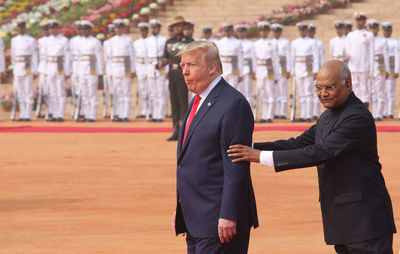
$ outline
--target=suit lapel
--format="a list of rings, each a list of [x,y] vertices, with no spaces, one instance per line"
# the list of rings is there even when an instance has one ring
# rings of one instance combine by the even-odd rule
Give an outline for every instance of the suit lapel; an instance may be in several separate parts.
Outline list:
[[[181,131],[179,139],[179,144],[181,148],[180,153],[178,157],[178,161],[180,159],[190,140],[194,132],[198,125],[207,113],[214,105],[216,102],[219,95],[223,88],[226,83],[222,78],[221,80],[212,90],[206,98],[199,109],[198,110],[194,118],[193,119],[186,136],[185,142],[182,147],[183,132],[186,127],[185,125],[185,128],[181,128]],[[184,120],[186,125],[187,118],[188,116],[188,112]],[[189,108],[190,110],[193,102],[193,100]],[[189,110],[188,110],[189,113],[191,111]]]
[[[194,102],[194,98],[193,98],[189,106],[182,123],[181,126],[178,137],[178,156],[181,152],[182,148],[182,143],[183,139],[184,131],[186,127],[187,120],[189,116],[190,112],[190,110]]]

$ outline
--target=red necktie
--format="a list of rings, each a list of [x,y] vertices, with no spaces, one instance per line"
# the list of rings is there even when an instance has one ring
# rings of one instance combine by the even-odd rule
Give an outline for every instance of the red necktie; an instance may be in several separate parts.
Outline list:
[[[186,136],[191,123],[196,113],[199,103],[201,99],[202,98],[198,95],[196,95],[195,98],[194,102],[191,109],[190,113],[185,129],[185,131],[183,140],[182,145],[182,147],[185,141]]]

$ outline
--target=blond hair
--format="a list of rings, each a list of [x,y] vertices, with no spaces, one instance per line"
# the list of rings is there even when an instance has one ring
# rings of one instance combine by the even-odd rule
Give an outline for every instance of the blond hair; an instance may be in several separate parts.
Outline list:
[[[217,66],[217,70],[221,75],[222,73],[222,66],[221,61],[219,55],[219,51],[215,43],[207,41],[194,41],[188,44],[177,53],[178,56],[181,56],[186,53],[198,50],[202,50],[205,54],[204,53],[204,58],[206,63],[215,63]]]

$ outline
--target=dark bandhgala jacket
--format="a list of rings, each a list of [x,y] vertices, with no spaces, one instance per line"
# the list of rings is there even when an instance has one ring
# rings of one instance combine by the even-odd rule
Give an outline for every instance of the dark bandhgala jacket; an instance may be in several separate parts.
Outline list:
[[[321,116],[315,125],[296,138],[265,143],[255,143],[254,148],[262,150],[272,150],[276,172],[304,167],[317,166],[320,194],[320,202],[326,244],[343,244],[363,241],[379,237],[388,236],[396,231],[393,215],[393,211],[390,197],[386,188],[377,151],[377,144],[376,129],[373,117],[365,106],[352,92],[345,103],[336,109],[327,109]]]
[[[186,115],[179,134],[177,154],[177,184],[176,233],[188,232],[195,238],[211,238],[218,237],[218,218],[237,220],[237,233],[244,232],[252,226],[257,227],[258,222],[255,199],[250,173],[250,164],[246,162],[234,164],[227,154],[227,150],[230,145],[240,143],[251,145],[254,122],[252,111],[246,99],[222,78],[209,94],[198,110],[189,128],[184,145],[182,146],[183,135],[189,111]],[[193,99],[188,110],[190,111],[193,103]]]

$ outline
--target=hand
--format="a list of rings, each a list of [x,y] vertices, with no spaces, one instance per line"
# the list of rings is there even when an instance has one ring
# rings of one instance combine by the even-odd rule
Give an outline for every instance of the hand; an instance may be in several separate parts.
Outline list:
[[[67,80],[71,78],[70,77],[69,75],[65,75],[64,77],[66,81]]]
[[[390,74],[386,72],[385,75],[385,79],[388,79],[390,75],[388,75]]]
[[[172,224],[173,232],[174,232],[176,236],[183,235],[181,236],[186,236],[186,234],[184,233],[180,234],[176,234],[176,226],[175,228],[176,220],[176,211],[174,211],[172,218]]]
[[[394,73],[393,78],[397,79],[399,77],[399,73]]]
[[[5,74],[3,71],[1,74],[0,72],[0,79],[3,80],[4,80]]]
[[[291,75],[289,72],[286,74],[286,78],[288,79],[292,76]]]
[[[239,77],[238,79],[238,83],[242,82],[243,81],[243,77]]]
[[[237,159],[233,159],[232,162],[234,163],[244,161],[251,162],[255,162],[259,163],[260,161],[260,157],[261,151],[259,150],[254,149],[248,146],[237,144],[235,145],[231,145],[227,151],[228,153],[228,157],[238,157]]]
[[[236,233],[236,226],[237,222],[235,220],[231,220],[227,219],[219,218],[218,225],[218,233],[221,243],[229,243],[231,239],[235,237]]]
[[[136,76],[136,73],[131,73],[131,77],[133,80]]]

